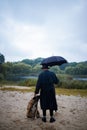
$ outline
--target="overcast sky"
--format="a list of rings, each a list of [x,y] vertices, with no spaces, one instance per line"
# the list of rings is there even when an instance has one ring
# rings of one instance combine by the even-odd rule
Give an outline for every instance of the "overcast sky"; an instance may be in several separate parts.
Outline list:
[[[54,55],[62,56],[70,62],[74,62],[87,61],[87,0],[0,0],[0,53],[4,54],[6,61],[19,61],[26,58],[30,59],[34,59],[40,57],[44,57],[42,58],[48,57]]]

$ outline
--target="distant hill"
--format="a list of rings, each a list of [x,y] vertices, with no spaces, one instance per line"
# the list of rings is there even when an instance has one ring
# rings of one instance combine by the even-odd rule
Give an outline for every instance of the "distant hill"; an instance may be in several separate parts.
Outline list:
[[[38,57],[40,58],[32,59],[24,59],[21,61],[20,62],[25,63],[23,64],[31,65],[33,67],[37,65],[37,64],[41,65],[40,64],[44,58]],[[87,66],[87,61],[82,61],[84,62],[70,62],[66,64],[64,64],[58,67],[62,70],[65,70],[66,67],[75,67],[79,65],[82,66]],[[15,63],[19,63],[18,62],[20,61],[17,62]]]
[[[41,63],[44,58],[38,57],[40,58],[32,59],[24,59],[20,62],[33,66],[34,66]]]

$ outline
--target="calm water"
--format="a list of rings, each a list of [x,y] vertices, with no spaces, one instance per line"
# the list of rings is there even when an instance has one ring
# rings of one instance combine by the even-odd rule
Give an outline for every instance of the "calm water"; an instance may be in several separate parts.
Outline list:
[[[35,76],[22,76],[21,79],[37,79],[39,77]]]
[[[39,77],[37,76],[22,76],[21,79],[37,79]],[[73,80],[86,81],[87,81],[87,78],[83,78],[75,77],[77,78],[73,78]]]
[[[87,78],[81,78],[77,77],[79,78],[73,78],[73,80],[85,81],[87,81]]]

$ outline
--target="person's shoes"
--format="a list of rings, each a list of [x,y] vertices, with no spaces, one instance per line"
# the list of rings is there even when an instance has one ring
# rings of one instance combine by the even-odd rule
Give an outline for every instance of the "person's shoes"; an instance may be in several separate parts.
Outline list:
[[[46,117],[42,117],[42,121],[45,122],[46,122]]]
[[[50,119],[50,123],[52,123],[56,121],[52,116]]]

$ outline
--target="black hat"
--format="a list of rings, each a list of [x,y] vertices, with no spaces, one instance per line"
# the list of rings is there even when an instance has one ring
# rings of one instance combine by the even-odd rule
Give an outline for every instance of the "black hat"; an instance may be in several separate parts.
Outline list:
[[[46,65],[42,65],[42,68],[40,69],[48,69],[50,68]]]

